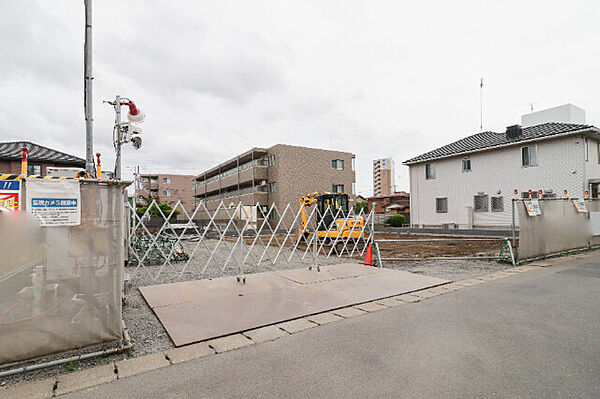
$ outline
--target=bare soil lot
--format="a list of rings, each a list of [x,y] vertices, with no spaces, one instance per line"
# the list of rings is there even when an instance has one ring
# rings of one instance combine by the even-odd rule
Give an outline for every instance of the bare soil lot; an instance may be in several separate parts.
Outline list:
[[[464,237],[435,236],[431,235],[406,235],[383,233],[375,233],[375,240],[378,241],[382,258],[410,258],[433,257],[483,256],[495,256],[499,254],[500,246],[502,239],[492,239],[483,241],[477,240],[470,240]],[[415,242],[391,242],[379,241],[388,239],[415,240]],[[448,240],[446,241],[419,241],[424,239],[441,240]]]

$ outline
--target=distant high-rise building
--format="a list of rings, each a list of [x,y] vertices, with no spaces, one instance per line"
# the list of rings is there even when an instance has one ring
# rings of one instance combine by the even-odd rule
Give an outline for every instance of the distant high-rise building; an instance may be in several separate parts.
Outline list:
[[[390,158],[383,159],[378,159],[373,161],[373,196],[381,196],[394,194],[395,190],[395,172],[394,161]]]

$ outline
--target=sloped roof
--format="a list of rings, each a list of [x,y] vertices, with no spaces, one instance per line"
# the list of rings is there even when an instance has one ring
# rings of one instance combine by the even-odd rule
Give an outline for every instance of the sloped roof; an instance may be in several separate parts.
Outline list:
[[[385,207],[385,209],[404,209],[409,207],[409,205],[405,204],[393,203]]]
[[[415,157],[403,162],[405,165],[459,154],[463,153],[481,151],[496,146],[507,145],[524,141],[546,138],[555,135],[589,129],[598,132],[597,128],[591,125],[562,123],[551,122],[529,127],[523,129],[523,134],[515,138],[508,138],[504,132],[500,133],[489,131],[475,134]]]
[[[397,199],[409,198],[410,194],[406,192],[403,191],[392,194],[387,195],[373,196],[367,198],[370,200],[384,199],[388,198]]]
[[[60,164],[77,166],[81,167],[85,167],[85,160],[81,158],[52,149],[27,141],[18,141],[14,142],[4,142],[0,143],[0,160],[21,160],[22,156],[22,147],[27,147],[29,151],[27,156],[29,161],[42,161]]]

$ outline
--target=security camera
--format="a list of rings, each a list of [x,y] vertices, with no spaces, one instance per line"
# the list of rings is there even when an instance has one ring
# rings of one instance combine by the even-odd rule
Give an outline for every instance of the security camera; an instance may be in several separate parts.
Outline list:
[[[140,149],[142,145],[142,137],[140,134],[134,133],[133,135],[132,133],[130,140],[132,144],[135,149]]]
[[[128,139],[131,139],[132,136],[136,134],[138,135],[142,135],[143,131],[143,130],[141,127],[131,123],[128,123],[128,129],[127,131],[128,135]]]

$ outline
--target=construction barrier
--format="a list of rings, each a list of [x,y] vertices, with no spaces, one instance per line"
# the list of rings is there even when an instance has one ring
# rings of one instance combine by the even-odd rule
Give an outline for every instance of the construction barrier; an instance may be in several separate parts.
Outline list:
[[[232,268],[240,275],[246,274],[250,266],[253,272],[271,270],[279,264],[304,263],[308,266],[318,266],[317,258],[326,259],[332,257],[358,257],[362,260],[368,244],[373,238],[373,213],[355,212],[352,208],[345,214],[328,206],[322,211],[316,206],[309,208],[290,203],[280,210],[274,203],[269,208],[258,205],[226,204],[222,201],[214,208],[209,208],[201,201],[193,212],[188,213],[179,202],[174,206],[171,214],[165,214],[154,200],[147,208],[144,214],[139,215],[131,209],[131,227],[129,239],[129,262],[127,271],[131,278],[150,277],[152,281],[176,281],[184,278],[201,278],[207,275],[218,276],[226,273]],[[303,227],[303,212],[308,220]],[[152,212],[159,216],[150,217]]]
[[[571,250],[589,248],[600,243],[600,201],[593,199],[586,200],[565,198],[561,199],[513,200],[513,207],[518,215],[519,225],[519,234],[518,257],[520,262],[525,260],[549,255]]]
[[[0,339],[0,365],[44,355],[122,339],[121,299],[123,275],[125,226],[124,221],[124,183],[55,178],[19,177],[20,186],[17,192],[20,196],[19,206],[12,211],[0,211]],[[11,181],[10,176],[0,176],[0,181]]]

